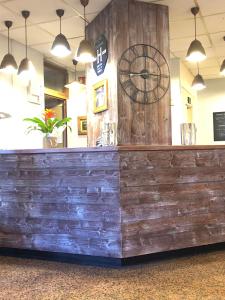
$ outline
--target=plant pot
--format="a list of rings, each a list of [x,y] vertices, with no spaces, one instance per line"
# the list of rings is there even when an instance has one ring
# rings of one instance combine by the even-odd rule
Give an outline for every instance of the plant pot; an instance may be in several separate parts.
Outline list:
[[[58,144],[57,139],[57,137],[55,136],[47,135],[43,137],[43,144],[44,148],[56,148]]]

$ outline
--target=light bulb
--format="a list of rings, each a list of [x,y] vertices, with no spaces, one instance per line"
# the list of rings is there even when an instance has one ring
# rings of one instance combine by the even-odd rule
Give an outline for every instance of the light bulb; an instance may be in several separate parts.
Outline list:
[[[77,53],[74,59],[78,61],[78,62],[85,63],[91,63],[95,61],[97,57],[95,48],[92,46],[90,42],[86,40],[82,40],[77,51]]]
[[[34,77],[35,73],[35,69],[31,61],[26,58],[22,60],[20,65],[19,68],[18,73],[19,77],[22,81],[26,83]]]
[[[192,42],[189,48],[187,53],[186,60],[190,61],[191,62],[200,62],[206,59],[206,54],[204,49],[200,41],[196,39],[197,40],[192,41]]]
[[[203,77],[199,74],[197,74],[194,79],[192,84],[192,88],[196,90],[197,91],[199,91],[205,89],[206,87]]]

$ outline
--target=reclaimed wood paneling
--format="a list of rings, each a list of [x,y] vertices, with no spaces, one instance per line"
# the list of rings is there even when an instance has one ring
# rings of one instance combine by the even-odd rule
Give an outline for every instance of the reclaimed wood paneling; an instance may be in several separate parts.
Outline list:
[[[118,80],[118,63],[123,52],[134,44],[143,43],[150,45],[158,49],[169,62],[169,37],[168,14],[168,7],[159,5],[131,0],[114,0],[87,26],[87,33],[90,40],[95,41],[100,34],[104,33],[108,41],[109,51],[109,57],[107,66],[104,74],[98,78],[90,65],[87,70],[88,116],[88,142],[89,146],[95,146],[96,140],[100,134],[100,129],[103,122],[108,120],[117,124],[117,137],[119,145],[130,144],[149,144],[167,145],[171,144],[170,90],[159,102],[149,105],[144,105],[133,102],[124,92]],[[103,79],[108,79],[109,83],[109,110],[99,114],[93,114],[93,106],[92,85]]]
[[[73,153],[65,151],[60,153],[48,151],[44,153],[28,153],[0,154],[0,247],[10,247],[26,249],[51,251],[109,257],[121,257],[121,241],[119,195],[119,155],[114,151],[83,151]]]
[[[122,217],[122,239],[123,257],[129,257],[184,248],[211,244],[225,241],[225,149],[210,149],[203,150],[201,146],[200,149],[180,150],[171,148],[166,151],[158,150],[156,151],[144,150],[131,151],[123,149],[120,153],[120,190]]]
[[[108,42],[108,61],[103,75],[97,76],[94,71],[91,64],[87,65],[86,73],[87,95],[87,109],[88,131],[88,146],[95,146],[97,138],[100,136],[102,124],[108,121],[117,123],[118,118],[117,87],[117,68],[118,56],[125,42],[128,38],[126,33],[128,29],[128,23],[126,20],[128,16],[123,16],[124,12],[128,7],[127,0],[120,1],[113,1],[90,23],[87,27],[87,38],[95,43],[102,33],[104,34]],[[93,109],[93,85],[104,79],[108,79],[108,110],[100,113],[94,114]],[[119,28],[126,26],[127,30],[121,32]]]
[[[225,242],[225,146],[158,147],[148,146],[128,146],[109,149],[100,149],[38,150],[0,151],[0,247],[4,247],[48,251],[118,258],[135,256],[189,247]]]

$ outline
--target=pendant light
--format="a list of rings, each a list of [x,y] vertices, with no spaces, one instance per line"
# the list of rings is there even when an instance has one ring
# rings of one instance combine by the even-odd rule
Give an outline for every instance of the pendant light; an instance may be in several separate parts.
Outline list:
[[[7,113],[1,112],[0,113],[0,121],[2,119],[11,118],[11,115]]]
[[[220,74],[223,76],[225,76],[225,58],[221,66],[220,70]]]
[[[8,52],[4,57],[1,63],[0,67],[1,71],[5,72],[6,73],[12,74],[17,72],[18,67],[14,57],[10,52],[10,43],[9,30],[12,26],[12,21],[5,21],[5,26],[7,27],[8,31]]]
[[[61,19],[64,14],[64,10],[62,9],[57,9],[56,12],[57,15],[60,19],[60,32],[56,37],[53,43],[51,50],[51,52],[54,56],[63,58],[71,54],[71,49],[67,39],[61,32]]]
[[[197,35],[197,31],[196,16],[199,12],[199,7],[194,7],[190,9],[192,10],[191,11],[194,16],[195,24],[195,40],[191,42],[191,44],[189,47],[187,54],[186,59],[191,62],[199,62],[204,60],[205,58],[206,60],[206,54],[204,49],[200,41],[196,39]]]
[[[203,77],[199,74],[199,66],[197,63],[198,73],[195,77],[192,83],[192,88],[196,90],[197,91],[199,91],[205,89],[206,87]]]
[[[80,0],[81,4],[84,8],[84,18],[83,16],[84,22],[84,40],[81,41],[79,47],[75,56],[75,60],[82,63],[89,63],[94,62],[97,58],[96,50],[95,49],[93,45],[87,40],[86,35],[86,6],[88,5],[89,1],[90,0]]]
[[[21,12],[22,15],[25,20],[25,50],[26,56],[21,62],[19,66],[18,73],[18,74],[22,80],[27,81],[31,80],[35,73],[34,67],[32,63],[28,58],[28,54],[27,37],[27,20],[30,15],[30,12],[25,10]]]
[[[220,69],[220,74],[223,76],[225,76],[225,59],[224,59]],[[225,35],[223,38],[224,42],[225,40]]]
[[[77,62],[74,58],[72,61],[72,62],[74,66],[74,72],[75,76],[74,81],[71,82],[65,85],[66,88],[78,88],[85,87],[85,85],[80,83],[81,82],[77,81],[77,68],[78,60]]]

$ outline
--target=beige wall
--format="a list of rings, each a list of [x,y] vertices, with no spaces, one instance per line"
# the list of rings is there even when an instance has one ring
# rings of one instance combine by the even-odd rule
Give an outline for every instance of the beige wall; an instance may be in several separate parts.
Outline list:
[[[32,61],[36,70],[36,74],[32,82],[30,90],[21,82],[17,75],[11,76],[0,73],[0,112],[9,113],[12,117],[8,119],[0,120],[0,149],[11,149],[34,148],[42,148],[42,135],[36,132],[26,135],[27,123],[23,122],[24,117],[31,117],[41,115],[44,107],[44,89],[43,66],[43,55],[34,50],[30,49],[28,51],[28,56]],[[12,40],[11,44],[13,55],[14,55],[18,65],[25,55],[25,49],[23,45]],[[0,51],[0,61],[3,57],[7,52],[7,39],[0,35],[0,42],[1,46]],[[34,104],[28,101],[32,97],[31,94],[39,95],[40,101],[40,105]]]
[[[87,136],[85,135],[78,135],[78,125],[77,120],[78,116],[86,116],[87,114],[87,110],[86,91],[85,87],[76,88],[72,87],[69,91],[69,98],[67,102],[67,115],[72,118],[70,125],[72,129],[70,132],[69,128],[67,131],[68,135],[68,146],[69,148],[80,147],[87,147]]]
[[[225,112],[225,78],[206,80],[206,84],[207,88],[197,93],[193,90],[191,86],[193,79],[193,75],[188,70],[180,61],[180,59],[171,59],[171,92],[172,104],[171,108],[172,114],[172,133],[173,145],[181,145],[181,139],[180,124],[192,122],[195,123],[197,130],[196,143],[199,145],[225,144],[225,142],[214,142],[213,123],[213,112]],[[192,102],[192,108],[187,108],[187,97],[190,97]]]
[[[213,127],[213,112],[225,112],[225,78],[207,80],[206,83],[207,88],[204,90],[198,93],[198,101],[197,112],[198,116],[197,127],[197,135],[198,143],[204,145],[225,144],[225,142],[214,142]]]
[[[197,95],[195,91],[191,87],[193,79],[193,75],[189,71],[180,61],[180,59],[172,59],[170,64],[171,76],[171,104],[172,126],[172,145],[181,145],[181,133],[180,126],[182,123],[197,122],[197,116],[196,112],[197,108],[196,104],[197,102]],[[190,97],[192,102],[192,107],[187,107],[187,98]]]

